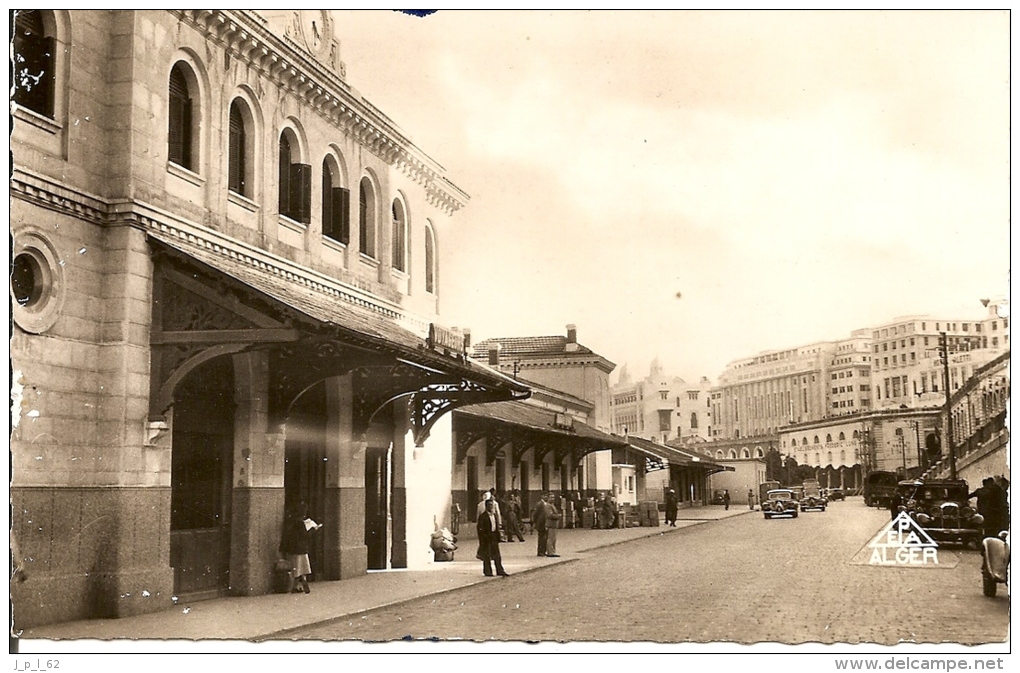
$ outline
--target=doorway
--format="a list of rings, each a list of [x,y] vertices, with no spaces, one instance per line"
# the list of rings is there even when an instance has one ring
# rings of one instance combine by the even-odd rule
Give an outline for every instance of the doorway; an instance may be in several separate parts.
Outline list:
[[[187,376],[175,393],[171,458],[170,562],[174,573],[174,593],[183,600],[201,600],[226,595],[229,585],[231,503],[234,414],[232,362],[230,358],[219,358],[201,366]]]
[[[365,542],[367,549],[367,569],[386,569],[388,554],[390,464],[389,448],[371,447],[366,449],[365,470]]]
[[[284,481],[285,512],[298,503],[304,502],[308,517],[319,523],[324,523],[325,508],[326,458],[325,434],[326,430],[326,406],[325,385],[320,383],[305,392],[295,400],[287,417],[286,426]],[[325,545],[324,536],[320,530],[311,534],[309,542],[309,559],[312,572],[308,579],[312,581],[322,576],[325,566]]]

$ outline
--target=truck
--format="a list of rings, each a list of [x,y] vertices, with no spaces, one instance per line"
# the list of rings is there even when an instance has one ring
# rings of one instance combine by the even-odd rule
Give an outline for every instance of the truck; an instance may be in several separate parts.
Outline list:
[[[767,495],[768,491],[781,488],[780,482],[775,480],[769,480],[759,484],[759,495],[758,499],[759,505],[767,501]]]
[[[865,479],[863,492],[865,505],[885,508],[889,506],[896,492],[899,479],[895,472],[877,470],[868,473]]]

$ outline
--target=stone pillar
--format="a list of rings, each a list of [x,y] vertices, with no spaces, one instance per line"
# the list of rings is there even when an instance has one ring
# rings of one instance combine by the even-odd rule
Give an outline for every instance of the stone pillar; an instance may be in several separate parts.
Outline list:
[[[395,568],[407,568],[407,542],[408,468],[408,452],[414,450],[413,443],[408,431],[408,418],[406,398],[402,398],[393,403],[393,442],[391,474],[392,478],[390,504],[390,567]],[[413,462],[413,456],[409,459]]]
[[[365,543],[365,487],[364,483],[366,442],[364,438],[353,436],[353,374],[341,376],[325,380],[327,402],[326,447],[327,462],[324,507],[325,563],[324,576],[330,580],[343,579],[367,574],[367,547]]]
[[[274,432],[269,426],[268,409],[269,367],[267,351],[258,351],[234,355],[235,406],[231,520],[230,590],[234,595],[257,595],[271,592],[273,564],[277,558],[283,518],[284,436],[280,431]]]

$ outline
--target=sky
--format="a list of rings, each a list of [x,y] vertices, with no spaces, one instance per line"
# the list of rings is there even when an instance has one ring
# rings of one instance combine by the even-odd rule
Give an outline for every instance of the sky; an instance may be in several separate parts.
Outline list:
[[[544,11],[476,12],[442,10],[423,18],[393,11],[336,11],[334,15],[348,82],[392,119],[471,199],[439,230],[441,322],[471,328],[473,342],[492,337],[562,335],[575,323],[579,342],[595,351],[639,378],[657,356],[668,374],[715,381],[729,362],[769,350],[849,337],[851,331],[918,314],[975,320],[987,315],[979,300],[1009,294],[1009,15],[1007,11],[941,12]]]

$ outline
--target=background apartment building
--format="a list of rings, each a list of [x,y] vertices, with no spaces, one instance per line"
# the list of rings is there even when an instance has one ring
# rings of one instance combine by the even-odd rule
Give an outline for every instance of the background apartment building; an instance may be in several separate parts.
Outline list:
[[[955,392],[972,376],[975,370],[1009,349],[1008,319],[997,315],[997,304],[990,303],[988,316],[981,320],[938,319],[927,316],[909,316],[873,329],[871,334],[873,407],[877,409],[933,407],[944,404],[944,371],[939,354],[940,334],[945,333],[948,341],[950,390]]]
[[[656,357],[651,363],[648,376],[638,381],[631,381],[624,370],[618,383],[612,387],[611,402],[612,431],[616,434],[634,436],[662,443],[677,439],[687,440],[693,438],[708,439],[711,425],[710,393],[711,384],[705,376],[696,384],[690,384],[680,377],[666,375]]]

